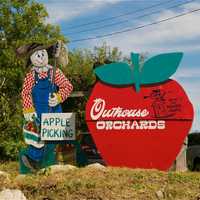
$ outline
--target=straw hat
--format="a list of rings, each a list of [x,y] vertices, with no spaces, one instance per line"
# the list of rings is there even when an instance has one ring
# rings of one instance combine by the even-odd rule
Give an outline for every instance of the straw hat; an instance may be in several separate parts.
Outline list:
[[[27,67],[31,64],[30,60],[30,56],[35,52],[39,50],[46,49],[50,58],[53,58],[54,56],[54,48],[56,43],[47,45],[42,44],[38,43],[34,43],[30,44],[24,45],[16,49],[16,54],[19,58],[23,58],[27,59]],[[58,59],[57,57],[58,65],[66,66],[68,63],[68,51],[63,42],[61,42],[61,49]]]

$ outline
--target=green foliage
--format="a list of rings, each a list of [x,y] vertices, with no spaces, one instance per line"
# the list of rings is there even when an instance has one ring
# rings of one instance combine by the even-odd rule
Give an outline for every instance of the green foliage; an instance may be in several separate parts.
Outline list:
[[[43,5],[32,0],[0,0],[0,114],[1,112],[0,121],[0,158],[6,160],[11,159],[13,160],[17,158],[18,150],[25,145],[23,141],[22,130],[23,119],[21,101],[21,88],[25,74],[28,69],[25,69],[26,59],[17,58],[15,53],[17,48],[22,45],[34,42],[46,44],[52,44],[59,39],[64,41],[66,44],[67,40],[62,34],[61,36],[59,26],[48,24],[45,21],[48,16],[47,12]],[[93,69],[94,63],[103,64],[106,60],[115,61],[119,61],[121,59],[121,52],[116,48],[111,48],[105,44],[101,47],[95,47],[94,50],[78,49],[69,53],[69,65],[66,67],[62,66],[62,69],[66,75],[71,81],[74,87],[74,91],[86,91],[90,90],[95,81],[95,77],[93,73]],[[87,96],[82,98],[72,98],[67,100],[64,106],[66,111],[73,111],[77,113],[77,128],[83,130],[87,130],[85,122],[85,104],[87,100]]]
[[[82,50],[78,49],[73,52],[70,52],[69,55],[69,63],[66,69],[66,72],[64,69],[65,74],[68,76],[74,87],[74,91],[80,91],[80,90],[84,91],[88,90],[88,87],[92,85],[95,79],[95,77],[93,74],[93,61],[91,53],[87,50]]]
[[[189,134],[188,137],[188,146],[199,145],[200,145],[200,133],[198,132],[193,132]]]
[[[102,46],[98,47],[94,47],[94,49],[93,50],[81,49],[77,49],[69,53],[69,63],[67,67],[62,69],[68,78],[69,78],[73,85],[74,89],[74,91],[91,91],[92,88],[96,80],[95,74],[94,74],[93,70],[95,64],[97,66],[103,64],[107,61],[112,61],[114,62],[122,60],[121,53],[118,49],[119,48],[111,48],[104,43]],[[69,98],[64,104],[64,111],[71,111],[76,112],[76,117],[77,121],[76,128],[79,130],[83,131],[87,131],[87,126],[85,122],[85,107],[88,97],[89,96],[83,96],[85,97],[75,98]]]
[[[62,69],[69,77],[74,87],[75,92],[76,91],[88,91],[94,83],[96,78],[95,77],[93,70],[95,64],[102,65],[108,60],[113,62],[120,61],[122,58],[121,53],[118,48],[112,48],[108,46],[107,46],[105,42],[102,46],[98,47],[94,47],[94,49],[93,50],[83,49],[77,49],[69,53],[69,63],[66,69]]]
[[[1,159],[16,159],[19,148],[23,147],[22,124],[22,116],[21,97],[20,93],[24,76],[26,72],[25,68],[24,68],[26,60],[16,58],[15,51],[20,45],[35,42],[47,44],[52,43],[59,39],[60,39],[66,42],[65,38],[61,35],[59,27],[44,23],[48,14],[43,5],[30,0],[0,0],[0,114],[1,112],[0,121],[0,128],[1,132],[0,139],[0,155]]]

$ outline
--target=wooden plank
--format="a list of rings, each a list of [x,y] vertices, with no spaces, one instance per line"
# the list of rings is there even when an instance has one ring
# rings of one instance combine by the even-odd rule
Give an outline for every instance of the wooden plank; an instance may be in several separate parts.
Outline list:
[[[88,96],[89,95],[89,91],[74,91],[74,93],[73,91],[69,97],[73,98],[76,97],[81,97]]]
[[[186,146],[183,144],[182,148],[178,155],[176,159],[176,163],[175,170],[180,172],[187,171],[187,167],[186,156],[186,152],[187,146]]]

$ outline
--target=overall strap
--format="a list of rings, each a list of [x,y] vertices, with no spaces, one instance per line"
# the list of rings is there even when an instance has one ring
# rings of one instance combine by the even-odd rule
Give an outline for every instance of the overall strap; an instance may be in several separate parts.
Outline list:
[[[34,79],[36,84],[39,80],[38,73],[37,74],[36,70],[34,70]]]
[[[34,78],[36,84],[39,80],[39,73],[35,70],[33,72],[34,74]],[[47,73],[47,77],[50,82],[51,82],[51,73],[50,68]]]
[[[51,81],[51,69],[49,69],[47,73],[48,77],[48,80]]]

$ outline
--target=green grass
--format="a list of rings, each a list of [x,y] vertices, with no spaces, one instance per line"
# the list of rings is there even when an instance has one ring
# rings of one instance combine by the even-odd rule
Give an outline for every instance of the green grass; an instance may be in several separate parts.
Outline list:
[[[10,180],[1,180],[0,189],[7,188],[15,188],[22,190],[26,197],[31,200],[85,200],[121,200],[125,199],[130,200],[152,200],[157,199],[156,192],[160,190],[163,191],[164,199],[175,200],[196,200],[200,199],[200,173],[188,172],[181,173],[173,172],[162,172],[155,170],[145,170],[121,168],[111,168],[109,167],[105,169],[81,168],[64,172],[53,174],[49,171],[35,175],[29,175],[24,178],[15,178],[18,174],[17,169],[17,163],[10,162],[12,163],[1,164],[0,169],[5,171],[11,174]]]

